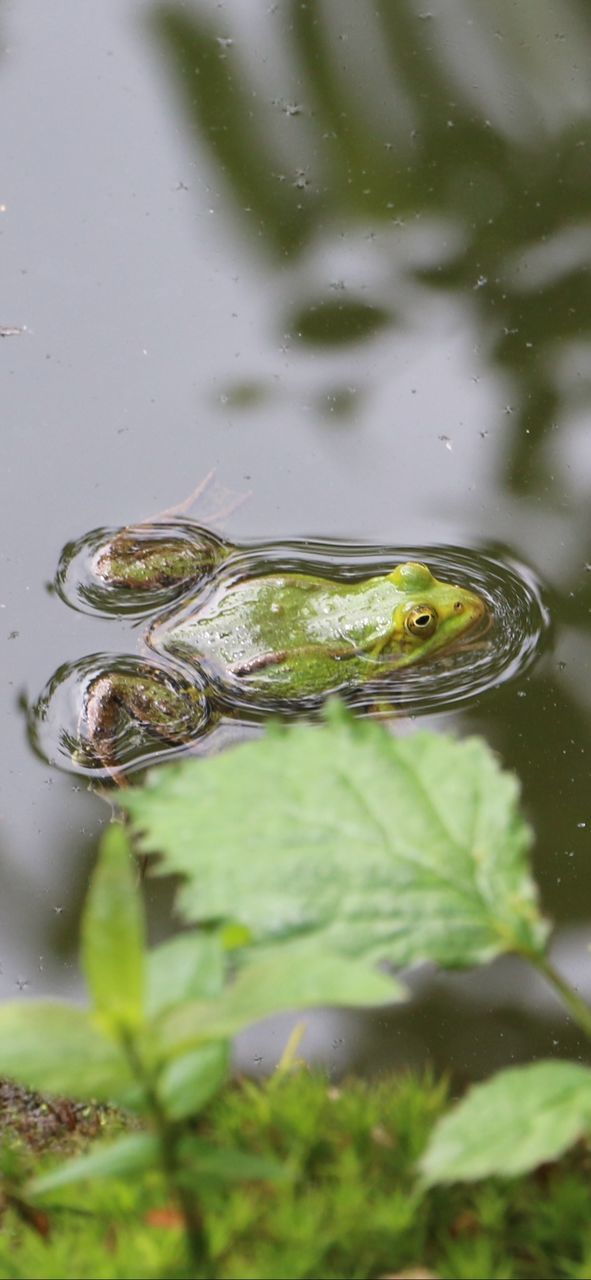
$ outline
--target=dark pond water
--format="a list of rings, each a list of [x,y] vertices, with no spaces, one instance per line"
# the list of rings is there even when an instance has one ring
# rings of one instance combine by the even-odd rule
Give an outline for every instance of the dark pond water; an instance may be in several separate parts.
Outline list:
[[[591,12],[585,0],[437,4],[325,2],[151,4],[145,0],[111,0],[79,7],[33,1],[0,8],[0,91],[5,132],[0,203],[3,508],[3,822],[0,856],[1,994],[37,994],[76,989],[75,924],[98,836],[111,814],[85,782],[43,762],[28,743],[23,706],[37,697],[54,670],[92,653],[133,651],[130,621],[68,610],[51,585],[63,546],[96,527],[126,525],[174,507],[215,467],[215,479],[196,505],[195,516],[234,543],[290,546],[299,538],[318,540],[323,556],[343,538],[371,561],[388,548],[431,549],[435,566],[451,555],[476,572],[486,556],[550,608],[552,626],[503,679],[486,679],[469,700],[421,705],[424,724],[455,733],[480,732],[522,777],[525,807],[536,831],[536,869],[546,910],[556,918],[558,961],[591,996],[590,913],[591,522],[589,517],[591,361]],[[503,963],[473,975],[418,974],[416,1002],[392,1014],[314,1016],[304,1048],[338,1070],[432,1060],[468,1076],[538,1053],[584,1051],[541,987],[513,964]],[[243,1062],[265,1069],[285,1042],[285,1020],[244,1037]],[[507,602],[502,635],[527,643],[520,588]]]

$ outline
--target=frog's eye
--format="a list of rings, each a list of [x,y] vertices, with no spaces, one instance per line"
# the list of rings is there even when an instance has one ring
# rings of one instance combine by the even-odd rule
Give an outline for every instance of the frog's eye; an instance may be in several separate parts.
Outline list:
[[[436,610],[429,604],[414,606],[406,616],[405,623],[406,628],[411,634],[428,638],[433,635],[437,627],[438,619]]]

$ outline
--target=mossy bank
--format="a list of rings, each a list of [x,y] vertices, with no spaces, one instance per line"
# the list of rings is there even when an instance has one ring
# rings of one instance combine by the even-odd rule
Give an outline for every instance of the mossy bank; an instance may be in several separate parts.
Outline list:
[[[536,1277],[579,1280],[591,1274],[591,1225],[588,1209],[591,1156],[587,1144],[579,1144],[567,1157],[524,1178],[420,1191],[417,1182],[416,1165],[435,1123],[447,1108],[446,1090],[442,1084],[406,1076],[373,1083],[347,1082],[335,1088],[322,1076],[301,1070],[275,1077],[261,1086],[247,1081],[223,1090],[200,1119],[199,1132],[213,1145],[273,1158],[286,1170],[284,1179],[204,1186],[202,1203],[216,1274],[223,1279],[374,1278],[401,1274],[494,1280]],[[0,1240],[0,1277],[71,1278],[184,1276],[181,1222],[156,1173],[136,1178],[113,1179],[55,1192],[39,1223],[28,1221],[18,1205],[6,1204]],[[78,1150],[124,1123],[116,1114],[85,1108],[83,1114],[32,1098],[25,1106],[33,1125],[23,1123],[24,1108],[15,1106],[3,1136],[27,1175],[55,1162],[55,1151]],[[45,1153],[39,1112],[51,1116]]]

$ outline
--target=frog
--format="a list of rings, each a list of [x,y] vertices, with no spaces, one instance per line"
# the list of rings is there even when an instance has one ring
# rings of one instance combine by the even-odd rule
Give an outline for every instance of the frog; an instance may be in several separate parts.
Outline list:
[[[295,570],[241,571],[240,550],[195,525],[181,539],[152,530],[124,530],[96,553],[93,565],[94,576],[105,588],[165,595],[170,607],[157,611],[144,636],[146,656],[97,673],[86,683],[78,726],[82,750],[112,771],[117,769],[117,745],[122,723],[130,723],[151,739],[174,746],[195,740],[222,716],[260,719],[263,713],[306,714],[333,695],[347,695],[415,665],[440,660],[487,620],[487,604],[478,592],[436,578],[426,563],[409,560],[385,567],[385,573],[353,579]]]

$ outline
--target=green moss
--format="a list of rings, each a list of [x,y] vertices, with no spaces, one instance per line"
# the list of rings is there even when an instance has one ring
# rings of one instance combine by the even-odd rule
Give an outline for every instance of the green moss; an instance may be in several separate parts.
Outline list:
[[[240,1183],[218,1190],[206,1186],[200,1191],[220,1278],[370,1278],[422,1267],[442,1278],[455,1278],[579,1280],[591,1274],[591,1222],[588,1209],[591,1157],[582,1143],[567,1158],[526,1178],[436,1189],[424,1195],[416,1189],[415,1166],[432,1126],[447,1104],[442,1084],[405,1076],[371,1084],[356,1081],[334,1088],[321,1076],[304,1072],[275,1077],[261,1087],[246,1081],[223,1092],[208,1110],[199,1127],[208,1141],[278,1158],[288,1166],[291,1178],[281,1183]],[[0,1276],[32,1278],[182,1276],[182,1244],[175,1213],[155,1175],[136,1183],[107,1183],[56,1193],[48,1207],[49,1238],[38,1235],[10,1205],[5,1211],[0,1246]],[[37,1169],[51,1160],[37,1151],[25,1157]],[[23,1132],[18,1125],[19,1145],[23,1149]],[[77,1133],[75,1142],[93,1141]],[[104,1135],[104,1122],[95,1130]]]

